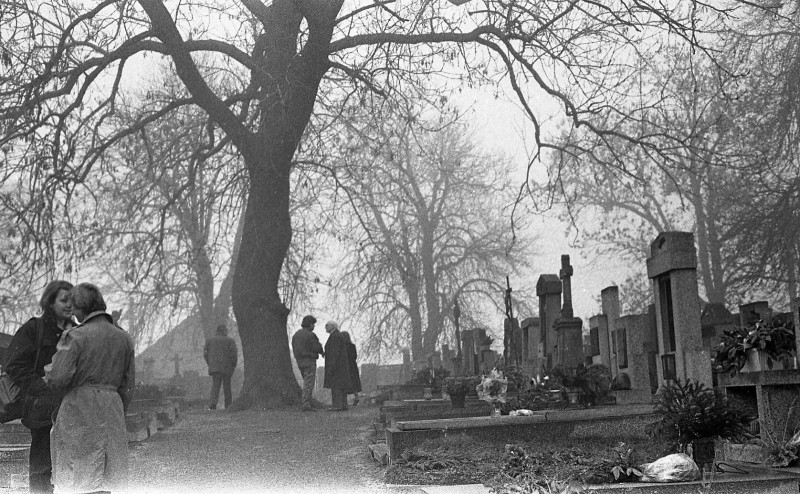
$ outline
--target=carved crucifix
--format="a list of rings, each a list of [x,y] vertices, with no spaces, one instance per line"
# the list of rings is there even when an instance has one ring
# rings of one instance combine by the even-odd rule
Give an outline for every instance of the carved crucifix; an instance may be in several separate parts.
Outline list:
[[[571,288],[571,277],[573,274],[573,268],[570,264],[570,255],[561,255],[561,263],[562,267],[559,274],[562,281],[563,303],[561,311],[561,317],[565,319],[573,317],[573,312]]]

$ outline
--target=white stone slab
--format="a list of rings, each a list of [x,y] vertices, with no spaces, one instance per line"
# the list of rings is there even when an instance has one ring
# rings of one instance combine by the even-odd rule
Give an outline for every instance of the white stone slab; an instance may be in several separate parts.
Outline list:
[[[482,484],[468,484],[466,485],[442,486],[421,486],[419,489],[428,494],[486,494],[490,492],[490,490]]]

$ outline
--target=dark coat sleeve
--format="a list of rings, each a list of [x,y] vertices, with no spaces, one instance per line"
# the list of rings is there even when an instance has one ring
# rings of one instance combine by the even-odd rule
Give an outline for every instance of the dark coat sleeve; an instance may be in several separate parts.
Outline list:
[[[47,392],[47,385],[43,379],[43,369],[47,359],[40,353],[39,365],[34,368],[36,353],[37,320],[34,317],[20,327],[12,339],[8,352],[4,369],[18,387],[34,396]]]
[[[357,349],[355,344],[351,342],[352,343],[347,343],[347,353],[349,369],[350,370],[351,386],[348,391],[351,393],[357,393],[362,391],[362,386],[357,361]]]

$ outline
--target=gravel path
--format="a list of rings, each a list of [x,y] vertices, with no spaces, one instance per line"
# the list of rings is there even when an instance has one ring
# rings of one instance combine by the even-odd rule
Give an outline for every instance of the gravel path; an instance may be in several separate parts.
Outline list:
[[[375,407],[357,407],[345,412],[302,412],[294,410],[280,410],[233,412],[201,410],[186,410],[175,425],[130,448],[130,488],[133,493],[162,493],[185,492],[197,493],[286,492],[337,493],[341,492],[376,493],[420,492],[415,489],[386,487],[383,481],[384,468],[371,458],[367,449],[369,428],[378,413]]]

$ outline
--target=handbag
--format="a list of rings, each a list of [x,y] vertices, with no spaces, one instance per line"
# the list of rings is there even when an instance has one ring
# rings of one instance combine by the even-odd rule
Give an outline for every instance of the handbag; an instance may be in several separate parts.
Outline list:
[[[14,420],[23,418],[27,410],[27,397],[6,372],[0,373],[0,423],[5,423]],[[34,363],[34,370],[38,365],[39,357],[43,335],[43,318],[37,318],[36,357]]]

